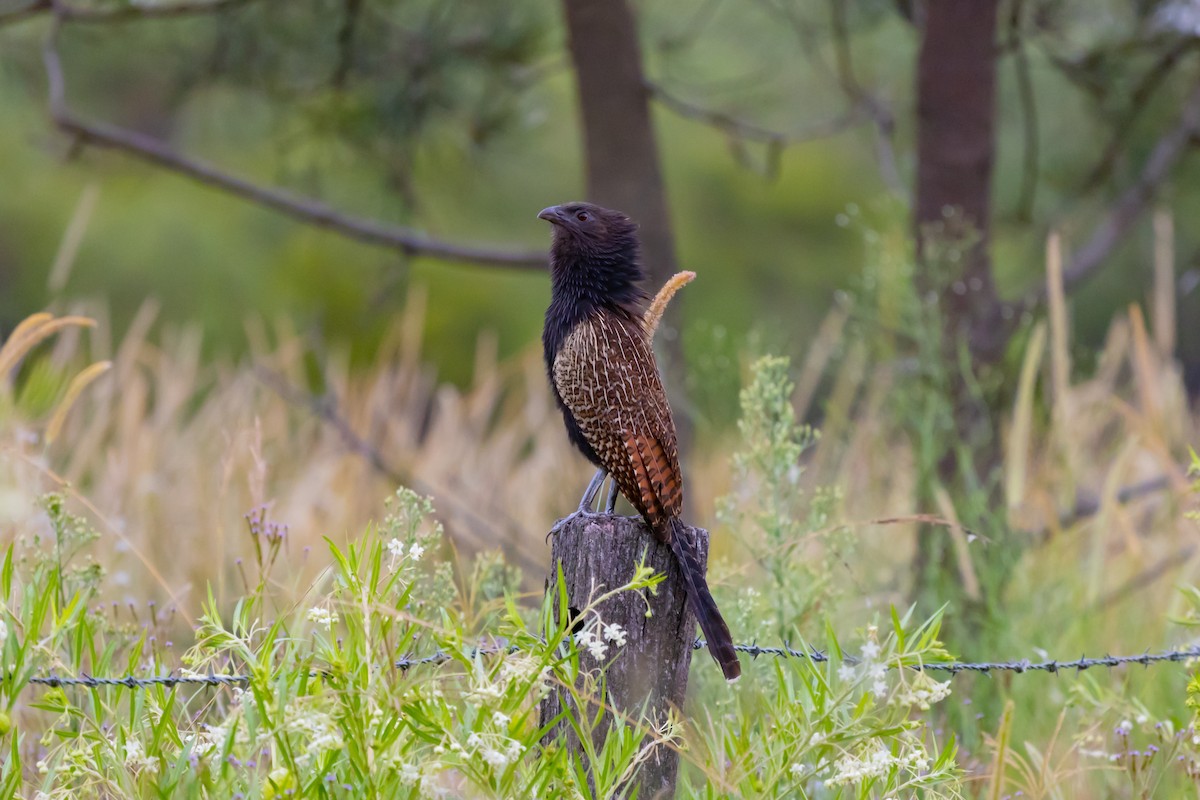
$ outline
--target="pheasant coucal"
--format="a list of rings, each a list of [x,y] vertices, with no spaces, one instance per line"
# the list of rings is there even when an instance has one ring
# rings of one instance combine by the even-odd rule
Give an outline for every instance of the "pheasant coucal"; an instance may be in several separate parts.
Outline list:
[[[586,515],[606,473],[644,519],[658,539],[669,544],[679,564],[690,603],[714,657],[728,681],[739,678],[740,666],[730,633],[709,590],[695,545],[680,517],[683,498],[675,427],[651,346],[642,323],[645,295],[638,285],[643,278],[636,224],[622,213],[586,203],[571,203],[543,209],[538,216],[555,227],[551,255],[552,299],[546,313],[543,341],[548,376],[571,442],[600,469],[587,488],[577,513]]]

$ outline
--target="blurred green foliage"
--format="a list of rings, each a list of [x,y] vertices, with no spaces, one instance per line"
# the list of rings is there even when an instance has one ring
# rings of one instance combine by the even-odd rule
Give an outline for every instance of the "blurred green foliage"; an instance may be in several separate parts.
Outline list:
[[[540,248],[549,238],[535,210],[582,194],[581,145],[558,9],[532,0],[509,4],[364,1],[345,48],[345,4],[317,0],[284,4],[262,1],[216,17],[67,26],[61,43],[70,101],[80,112],[148,133],[237,175],[311,195],[349,213],[409,225],[450,241]],[[533,344],[549,288],[542,274],[405,258],[351,242],[117,155],[88,150],[76,155],[47,122],[39,49],[49,21],[36,18],[0,31],[0,325],[59,300],[100,297],[111,307],[118,335],[148,297],[162,302],[162,319],[199,324],[211,351],[240,352],[247,317],[287,318],[322,341],[349,344],[366,359],[410,287],[423,284],[429,291],[425,352],[444,380],[468,381],[477,334],[495,330],[504,355]],[[864,256],[860,233],[834,224],[847,205],[887,207],[891,225],[903,222],[903,205],[876,203],[884,194],[871,125],[785,149],[775,173],[761,174],[770,154],[660,108],[656,120],[682,264],[700,276],[683,296],[697,419],[723,429],[733,418],[739,374],[728,363],[745,351],[799,354],[837,290],[849,285]],[[1067,3],[1027,35],[1037,114],[1039,169],[1032,224],[1019,217],[1025,122],[1011,58],[1002,62],[994,244],[998,279],[1009,294],[1039,281],[1046,225],[1062,219],[1079,239],[1115,184],[1080,203],[1078,189],[1120,111],[1112,97],[1127,91],[1153,60],[1151,48],[1119,49],[1122,37],[1136,39],[1145,24],[1114,5],[1106,27]],[[639,3],[648,72],[676,95],[782,131],[800,131],[838,116],[848,104],[828,66],[835,60],[827,3]],[[859,80],[888,102],[897,117],[896,164],[905,182],[915,170],[911,89],[917,32],[885,2],[863,2],[850,11],[852,53]],[[1076,324],[1084,342],[1098,340],[1114,309],[1142,298],[1149,269],[1149,231],[1136,233],[1099,278],[1078,294]],[[1178,88],[1170,84],[1147,103],[1119,153],[1118,174],[1132,176],[1176,111]],[[85,186],[99,186],[98,201],[62,294],[52,298],[46,274]],[[1177,177],[1171,199],[1181,215],[1198,210],[1194,164]],[[1193,233],[1180,225],[1181,253],[1194,250]]]

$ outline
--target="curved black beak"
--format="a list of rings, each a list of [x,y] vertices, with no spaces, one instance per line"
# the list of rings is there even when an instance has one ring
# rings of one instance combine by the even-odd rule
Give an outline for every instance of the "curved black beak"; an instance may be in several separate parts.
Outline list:
[[[550,206],[540,211],[537,216],[538,218],[549,222],[552,224],[562,224],[562,215],[560,206]]]

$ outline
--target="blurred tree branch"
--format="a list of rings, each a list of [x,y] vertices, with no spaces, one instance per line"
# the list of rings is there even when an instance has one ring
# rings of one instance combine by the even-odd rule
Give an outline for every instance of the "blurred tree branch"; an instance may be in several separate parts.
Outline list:
[[[710,109],[680,98],[658,83],[647,81],[647,88],[653,98],[678,115],[698,121],[722,131],[739,147],[748,141],[763,144],[767,147],[765,175],[774,177],[782,150],[792,145],[832,137],[868,123],[874,126],[876,158],[884,185],[896,196],[910,203],[911,197],[899,170],[893,140],[896,125],[895,116],[885,101],[866,88],[858,78],[854,63],[846,15],[846,4],[839,0],[828,0],[835,62],[832,68],[818,56],[814,29],[797,17],[795,9],[789,5],[764,2],[764,8],[782,18],[796,33],[801,42],[801,49],[819,69],[830,74],[847,101],[846,110],[840,114],[790,133],[769,129],[726,112]],[[677,47],[686,38],[680,35],[669,46]],[[740,148],[736,154],[745,165],[748,161]],[[699,31],[694,29],[686,36],[695,36]],[[713,8],[705,6],[706,14],[710,14]]]
[[[679,116],[697,121],[721,131],[735,141],[749,141],[764,144],[768,149],[768,175],[773,177],[774,172],[770,168],[777,164],[779,151],[791,145],[835,136],[857,126],[870,122],[871,118],[866,108],[860,105],[852,107],[842,114],[793,132],[785,132],[769,129],[726,112],[710,109],[690,102],[681,98],[654,81],[647,81],[646,85],[651,97]]]
[[[1197,144],[1200,137],[1200,80],[1197,80],[1182,108],[1177,125],[1163,135],[1153,149],[1137,179],[1119,195],[1093,230],[1091,235],[1063,271],[1064,287],[1067,292],[1071,292],[1090,279],[1111,253],[1124,239],[1149,206],[1180,160]],[[1041,304],[1047,298],[1044,284],[1018,305],[1022,311]]]
[[[84,23],[110,23],[144,19],[165,18],[208,14],[249,4],[255,0],[180,0],[174,3],[146,4],[131,3],[104,8],[92,8],[75,6],[56,0],[35,0],[20,9],[0,15],[0,26],[12,24],[37,15],[52,12],[59,20]]]
[[[362,0],[344,0],[343,18],[337,37],[339,54],[338,61],[332,80],[333,86],[339,89],[344,87],[354,62],[354,40],[356,28],[361,14]]]
[[[337,396],[332,390],[316,395],[295,386],[283,375],[263,365],[256,365],[253,370],[256,377],[290,405],[305,410],[332,428],[348,451],[362,459],[376,472],[396,486],[405,486],[453,507],[454,512],[472,525],[454,525],[452,520],[444,520],[453,538],[465,541],[478,552],[501,546],[507,557],[520,563],[527,572],[535,575],[541,560],[518,546],[522,526],[502,509],[493,506],[478,510],[472,504],[458,499],[458,494],[432,484],[404,469],[391,464],[378,448],[357,432],[340,410]]]
[[[85,119],[75,114],[67,104],[65,78],[57,46],[59,31],[64,23],[72,21],[120,21],[145,15],[124,13],[126,7],[103,12],[89,10],[85,16],[75,16],[80,10],[69,11],[57,0],[40,0],[54,13],[54,20],[43,47],[43,63],[47,78],[49,115],[57,128],[72,136],[77,146],[91,146],[116,150],[148,163],[292,217],[300,221],[365,243],[398,251],[404,254],[497,267],[544,269],[547,261],[545,253],[540,251],[507,250],[457,244],[435,239],[412,229],[343,213],[320,202],[285,190],[257,184],[175,151],[161,141],[136,131]],[[208,0],[204,2],[182,2],[166,6],[128,7],[138,9],[155,9],[153,16],[169,16],[218,10],[253,0]]]
[[[1186,54],[1200,46],[1200,39],[1184,36],[1173,46],[1164,51],[1142,77],[1130,95],[1126,112],[1116,124],[1111,136],[1099,159],[1082,182],[1081,191],[1085,193],[1095,190],[1112,175],[1121,154],[1121,149],[1139,116],[1147,107],[1151,98],[1164,83]]]
[[[848,4],[840,0],[829,0],[835,57],[835,72],[838,84],[851,103],[851,107],[864,110],[875,126],[876,156],[883,181],[892,193],[906,200],[911,198],[899,171],[893,141],[895,130],[895,116],[885,102],[864,87],[857,77],[846,16]]]

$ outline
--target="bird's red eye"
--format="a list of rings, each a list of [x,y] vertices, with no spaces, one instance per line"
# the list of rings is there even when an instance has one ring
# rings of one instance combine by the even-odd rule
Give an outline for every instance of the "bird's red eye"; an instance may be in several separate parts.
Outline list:
[[[586,222],[589,218],[587,212],[580,211],[576,215],[577,219],[582,222]]]

